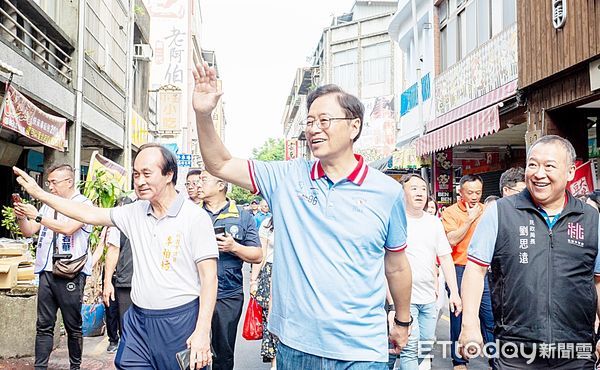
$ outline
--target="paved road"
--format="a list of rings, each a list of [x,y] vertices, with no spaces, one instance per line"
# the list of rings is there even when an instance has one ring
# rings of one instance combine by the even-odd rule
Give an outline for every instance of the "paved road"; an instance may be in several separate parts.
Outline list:
[[[238,338],[235,356],[236,360],[235,370],[269,370],[270,364],[263,363],[260,354],[260,341],[247,341],[241,337],[242,324],[245,313],[245,308],[240,321]],[[90,370],[113,369],[114,354],[105,353],[108,342],[107,337],[85,337],[84,342],[84,358],[82,369]],[[68,369],[69,365],[65,337],[63,336],[59,347],[52,353],[49,365],[49,370],[57,370]],[[22,359],[0,360],[0,369],[33,369],[33,358],[24,358]],[[434,348],[434,356],[431,369],[447,370],[452,368],[450,359],[442,357],[442,349],[439,345]],[[449,337],[449,324],[447,310],[438,323],[436,334],[439,341],[447,341]],[[487,363],[481,359],[471,362],[469,369],[476,370],[484,370],[488,369]],[[243,307],[247,306],[248,274],[248,269],[246,266],[244,273],[246,303]]]

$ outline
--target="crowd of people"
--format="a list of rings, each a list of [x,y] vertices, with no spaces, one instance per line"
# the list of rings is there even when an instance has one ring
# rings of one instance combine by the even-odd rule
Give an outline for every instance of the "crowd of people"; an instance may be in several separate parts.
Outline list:
[[[211,115],[221,95],[217,89],[215,69],[199,64],[194,71],[195,88],[192,100],[205,169],[186,173],[186,194],[175,190],[178,175],[175,155],[159,144],[142,145],[133,163],[133,182],[137,200],[108,209],[95,207],[76,190],[72,168],[65,165],[48,170],[47,193],[21,169],[13,169],[22,188],[45,205],[39,211],[23,202],[14,204],[19,225],[25,236],[39,232],[35,272],[40,274],[35,368],[47,368],[57,310],[63,311],[72,370],[80,368],[82,353],[80,306],[84,281],[92,260],[86,241],[92,224],[107,226],[103,239],[107,247],[103,299],[112,310],[120,331],[112,331],[109,350],[116,350],[116,368],[176,369],[188,360],[192,368],[233,369],[236,334],[244,303],[242,263],[251,263],[250,290],[263,309],[264,331],[260,354],[274,368],[286,370],[351,369],[418,369],[430,356],[422,344],[434,341],[439,313],[437,302],[446,289],[450,314],[451,359],[454,369],[466,369],[470,358],[487,353],[491,369],[594,369],[595,329],[600,284],[599,227],[598,210],[569,194],[565,187],[574,175],[575,152],[568,140],[552,135],[542,137],[528,148],[526,168],[508,169],[500,179],[501,198],[481,202],[484,182],[477,174],[460,178],[458,202],[439,212],[425,179],[417,174],[406,175],[400,183],[367,165],[352,147],[361,134],[364,111],[361,101],[332,84],[319,87],[307,97],[306,139],[315,160],[265,162],[232,157],[215,132]],[[261,195],[246,210],[226,196],[229,182]],[[76,259],[86,260],[74,278],[56,276],[57,264]],[[439,274],[444,276],[445,286],[439,286]]]

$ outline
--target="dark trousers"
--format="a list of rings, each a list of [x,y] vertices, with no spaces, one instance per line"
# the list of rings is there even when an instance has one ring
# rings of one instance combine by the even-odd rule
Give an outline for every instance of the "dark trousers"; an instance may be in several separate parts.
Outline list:
[[[494,328],[494,322],[489,284],[488,279],[488,274],[485,275],[484,282],[484,288],[479,311],[479,316],[483,340],[484,344],[494,342],[494,336],[493,332]],[[464,360],[458,353],[456,346],[460,334],[462,322],[462,313],[457,318],[454,314],[450,313],[451,349],[452,361],[454,366],[468,363],[468,361]],[[455,267],[459,293],[461,290],[462,280],[465,268],[465,266],[457,265]],[[493,359],[489,360],[490,366],[495,367]],[[448,294],[450,290],[446,287]]]
[[[123,333],[115,359],[115,368],[121,370],[140,370],[144,369],[165,370],[175,370],[180,368],[175,355],[187,348],[186,342],[195,330],[198,316],[199,300],[195,298],[193,301],[177,307],[168,309],[144,309],[134,305],[127,312],[123,318]]]
[[[131,295],[131,287],[115,287],[115,297],[117,301],[119,320],[121,324],[126,311],[132,306]]]
[[[217,299],[212,320],[212,344],[215,358],[213,364],[212,370],[233,370],[234,366],[234,354],[237,331],[238,324],[242,313],[244,298],[242,293],[232,297],[221,299]]]
[[[119,314],[118,309],[118,299],[114,300],[110,299],[110,304],[106,309],[106,329],[110,344],[117,344],[121,335],[121,327]]]
[[[130,296],[131,288],[127,287],[122,288],[118,287],[115,287],[115,300],[110,299],[110,305],[106,311],[106,325],[108,338],[111,344],[117,344],[122,334],[122,321],[125,313],[132,303]]]
[[[35,350],[35,369],[46,369],[53,344],[54,330],[58,308],[61,310],[64,325],[67,335],[67,340],[70,364],[70,370],[79,369],[81,364],[83,339],[82,334],[82,318],[81,314],[83,291],[85,283],[85,275],[81,274],[71,280],[55,277],[50,272],[44,271],[39,274],[39,282],[37,302],[37,316]]]

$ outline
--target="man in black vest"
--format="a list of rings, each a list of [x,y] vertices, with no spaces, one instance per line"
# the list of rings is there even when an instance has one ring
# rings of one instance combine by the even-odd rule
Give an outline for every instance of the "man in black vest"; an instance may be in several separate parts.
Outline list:
[[[463,315],[462,329],[459,341],[463,357],[473,357],[479,354],[482,341],[478,316],[478,309],[483,287],[483,279],[489,265],[492,270],[492,297],[498,344],[498,369],[594,369],[594,326],[600,286],[600,262],[598,258],[599,236],[599,218],[596,210],[575,198],[566,191],[567,183],[575,177],[575,149],[566,139],[550,134],[539,139],[529,149],[525,174],[526,189],[513,196],[503,198],[488,206],[477,228],[468,251],[468,262],[462,283]]]

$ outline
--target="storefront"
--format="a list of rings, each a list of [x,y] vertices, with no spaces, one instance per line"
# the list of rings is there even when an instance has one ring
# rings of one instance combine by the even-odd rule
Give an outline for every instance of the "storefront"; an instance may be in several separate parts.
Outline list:
[[[484,180],[484,199],[489,195],[500,195],[498,186],[500,174],[508,168],[516,166],[523,166],[525,162],[525,137],[527,116],[525,103],[518,89],[517,75],[517,25],[513,24],[437,76],[434,83],[436,115],[434,119],[426,123],[425,134],[416,140],[416,155],[431,155],[433,166],[432,186],[437,199],[443,206],[456,202],[456,186],[462,175],[478,173]]]
[[[598,146],[600,110],[600,24],[600,10],[597,2],[575,1],[546,1],[537,0],[529,2],[518,2],[519,42],[520,57],[519,62],[519,87],[526,98],[529,112],[526,137],[528,145],[541,135],[556,134],[567,138],[575,147],[578,159],[584,162],[591,160],[597,162],[599,154]],[[567,8],[566,12],[558,11]]]

